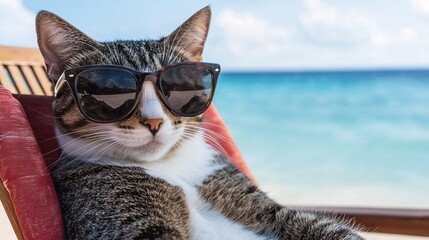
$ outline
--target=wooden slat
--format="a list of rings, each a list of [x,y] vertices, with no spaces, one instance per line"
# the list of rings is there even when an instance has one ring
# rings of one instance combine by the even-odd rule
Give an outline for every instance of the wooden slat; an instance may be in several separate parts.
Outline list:
[[[33,94],[40,95],[45,95],[45,94],[40,85],[38,80],[34,74],[30,66],[22,66],[21,68],[27,82]]]
[[[45,68],[42,66],[34,66],[33,69],[36,75],[36,76],[40,83],[45,93],[45,95],[51,96],[53,95],[52,84],[48,77],[47,76]]]
[[[429,209],[390,209],[368,208],[351,208],[329,207],[330,208],[322,207],[297,207],[297,209],[333,214],[335,215],[352,219],[358,224],[362,226],[366,231],[373,232],[397,234],[421,236],[429,236]]]
[[[42,56],[37,48],[32,48],[14,47],[0,46],[0,62],[7,61],[28,62],[37,62],[43,64],[44,64],[44,61]]]
[[[24,236],[20,226],[19,223],[17,216],[16,216],[14,207],[12,202],[9,196],[9,192],[8,191],[3,184],[3,180],[2,182],[0,178],[0,199],[7,215],[17,238],[18,239],[20,240],[24,240]]]
[[[1,84],[7,89],[13,93],[18,93],[18,90],[13,86],[9,80],[9,78],[6,72],[7,71],[4,65],[0,65],[0,84]]]
[[[11,76],[12,80],[17,88],[19,93],[24,94],[31,94],[31,92],[27,84],[20,71],[18,66],[8,66],[8,69]]]

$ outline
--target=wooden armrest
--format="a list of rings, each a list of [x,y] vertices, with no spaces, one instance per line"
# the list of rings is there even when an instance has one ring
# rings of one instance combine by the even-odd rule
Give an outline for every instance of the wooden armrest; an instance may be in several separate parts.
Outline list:
[[[295,207],[298,209],[333,214],[340,217],[345,217],[349,219],[353,219],[356,223],[362,226],[366,231],[384,233],[411,235],[422,236],[429,236],[429,210],[423,209],[399,209],[377,208],[332,207]]]

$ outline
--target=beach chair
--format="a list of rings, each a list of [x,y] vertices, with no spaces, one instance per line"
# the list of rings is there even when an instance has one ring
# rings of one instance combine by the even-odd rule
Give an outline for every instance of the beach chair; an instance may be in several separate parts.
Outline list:
[[[60,151],[54,137],[53,120],[51,110],[51,104],[53,100],[51,86],[46,74],[42,58],[37,49],[26,48],[0,47],[0,181],[0,197],[18,239],[45,239],[60,240],[64,238],[64,232],[60,208],[48,167],[52,165],[59,157]],[[388,233],[429,236],[429,210],[372,209],[368,208],[340,208],[302,207],[302,209],[332,213],[354,220],[367,230]],[[205,121],[213,124],[206,124],[207,128],[227,138],[228,142],[213,135],[227,152],[229,156],[239,169],[253,179],[238,149],[216,109],[212,105],[207,112]]]

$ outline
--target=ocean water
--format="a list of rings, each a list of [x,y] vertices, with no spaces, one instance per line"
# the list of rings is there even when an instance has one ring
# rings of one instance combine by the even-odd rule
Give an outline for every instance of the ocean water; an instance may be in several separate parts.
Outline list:
[[[429,208],[429,70],[410,71],[315,72],[299,73],[223,73],[219,79],[214,102],[226,123],[258,183],[268,194],[282,203],[294,205],[325,205],[424,208]]]

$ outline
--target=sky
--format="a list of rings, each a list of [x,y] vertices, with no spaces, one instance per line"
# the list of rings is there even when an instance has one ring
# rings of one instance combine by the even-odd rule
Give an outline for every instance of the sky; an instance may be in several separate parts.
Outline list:
[[[39,10],[48,10],[54,12],[96,40],[101,41],[120,39],[136,39],[159,38],[167,35],[194,13],[209,4],[213,12],[210,30],[203,55],[204,61],[220,63],[224,70],[239,71],[321,70],[354,69],[429,68],[429,0],[347,0],[294,0],[286,1],[282,0],[262,1],[250,0],[218,1],[193,0],[173,1],[162,0],[152,1],[103,1],[77,0],[71,1],[33,0],[0,0],[0,45],[37,47],[34,23],[34,18]]]

